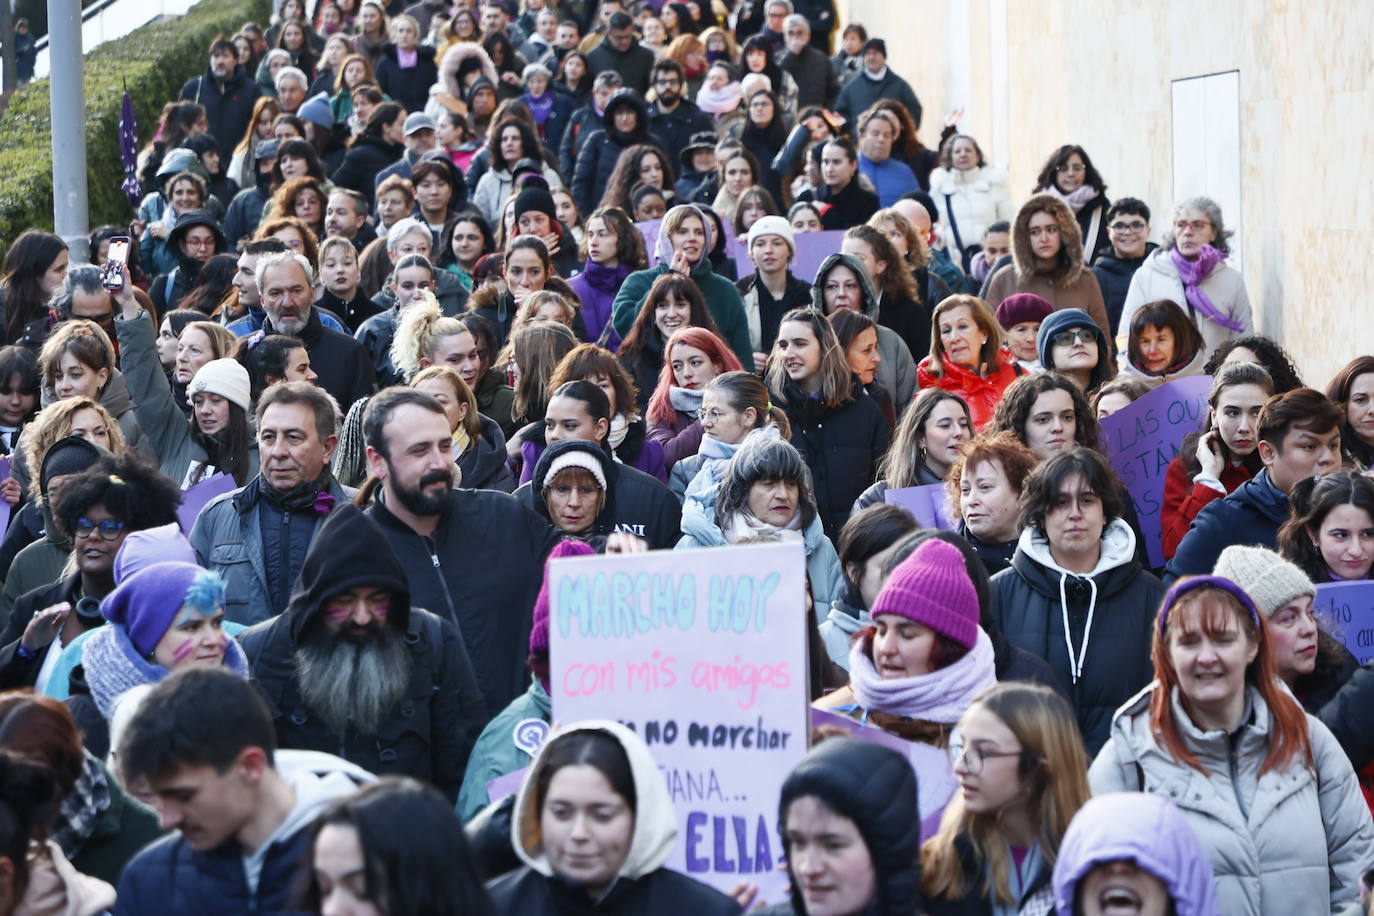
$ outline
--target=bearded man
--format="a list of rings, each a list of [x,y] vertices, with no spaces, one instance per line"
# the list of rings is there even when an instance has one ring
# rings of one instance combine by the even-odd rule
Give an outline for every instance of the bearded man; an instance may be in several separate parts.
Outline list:
[[[273,717],[279,747],[328,751],[376,774],[401,774],[428,781],[456,800],[472,745],[486,720],[485,704],[459,630],[450,622],[412,605],[405,571],[377,525],[353,505],[336,506],[319,531],[307,556],[285,613],[245,630],[238,638]]]

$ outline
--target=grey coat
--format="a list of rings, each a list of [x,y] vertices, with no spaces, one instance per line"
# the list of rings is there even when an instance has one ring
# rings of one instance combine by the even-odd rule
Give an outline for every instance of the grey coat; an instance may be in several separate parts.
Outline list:
[[[243,489],[239,488],[212,499],[197,517],[189,537],[200,565],[219,573],[226,582],[225,620],[248,625],[268,619],[284,609],[271,607],[260,524],[258,502],[241,513],[233,500]],[[336,505],[352,501],[356,491],[331,479],[329,493],[334,497]],[[328,516],[320,515],[315,524],[312,541]]]
[[[1243,724],[1231,734],[1197,729],[1182,707],[1176,689],[1171,701],[1180,736],[1203,768],[1203,772],[1175,759],[1155,741],[1150,724],[1149,703],[1156,681],[1121,707],[1112,724],[1110,739],[1093,762],[1089,775],[1094,794],[1140,790],[1167,798],[1179,807],[1211,858],[1221,911],[1229,916],[1283,916],[1300,913],[1335,912],[1359,900],[1361,874],[1374,858],[1374,825],[1351,765],[1330,731],[1315,716],[1306,716],[1315,773],[1308,769],[1300,754],[1288,767],[1259,774],[1269,748],[1271,711],[1255,689],[1249,687]]]

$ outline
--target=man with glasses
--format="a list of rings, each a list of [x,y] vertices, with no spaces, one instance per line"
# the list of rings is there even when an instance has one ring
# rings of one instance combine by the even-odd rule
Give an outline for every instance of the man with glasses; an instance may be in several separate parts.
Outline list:
[[[1142,200],[1127,197],[1116,201],[1106,213],[1112,253],[1100,256],[1092,268],[1101,288],[1111,327],[1117,329],[1132,276],[1148,255],[1159,246],[1149,240],[1150,230],[1150,210]]]
[[[690,145],[693,135],[702,132],[711,132],[713,128],[711,119],[683,95],[686,81],[682,66],[674,60],[665,58],[654,65],[652,72],[652,81],[657,98],[649,107],[650,131],[666,144],[665,150],[669,152],[685,149]]]
[[[206,210],[196,209],[179,214],[173,228],[167,238],[167,251],[172,252],[178,266],[168,273],[157,276],[150,287],[149,293],[158,314],[177,308],[179,304],[199,283],[201,269],[213,256],[227,250],[227,242],[214,217]]]
[[[642,96],[647,94],[650,83],[650,72],[654,64],[654,53],[637,42],[633,28],[633,20],[628,13],[618,12],[610,16],[604,39],[587,56],[590,69],[593,76],[612,69],[620,74],[626,86],[635,90]]]
[[[777,60],[778,66],[793,77],[798,87],[797,101],[799,110],[812,106],[829,107],[839,94],[840,88],[838,75],[826,54],[811,43],[812,33],[810,24],[805,16],[795,13],[786,17],[784,24],[784,35],[786,50]]]

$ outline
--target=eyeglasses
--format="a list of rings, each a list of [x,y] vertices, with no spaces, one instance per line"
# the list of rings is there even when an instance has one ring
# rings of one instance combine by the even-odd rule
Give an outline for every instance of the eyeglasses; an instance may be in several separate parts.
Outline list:
[[[1176,220],[1173,225],[1176,232],[1181,233],[1191,229],[1195,232],[1200,232],[1213,225],[1210,220],[1195,220],[1191,221],[1185,220]]]
[[[1146,223],[1142,221],[1133,221],[1131,222],[1114,222],[1109,225],[1111,231],[1123,233],[1128,232],[1133,233],[1141,231],[1146,228]]]
[[[662,86],[677,86],[681,85],[681,80],[675,77],[661,77],[655,80],[655,84]]]
[[[1080,341],[1086,343],[1095,342],[1094,332],[1088,329],[1076,328],[1054,334],[1051,338],[1053,346],[1071,346]]]
[[[108,519],[98,522],[94,522],[87,518],[83,517],[77,519],[74,525],[74,532],[77,537],[89,537],[98,531],[99,540],[110,541],[116,539],[125,530],[125,522],[113,519]]]
[[[696,415],[699,420],[704,421],[718,422],[724,417],[728,415],[726,411],[715,408],[707,409],[703,408],[697,410]]]
[[[953,743],[948,746],[949,759],[952,767],[957,767],[962,759],[965,769],[969,774],[974,775],[981,773],[985,759],[992,758],[1018,757],[1022,752],[1021,750],[1001,752],[996,752],[982,749],[976,746],[967,747],[960,743]]]
[[[1076,164],[1064,164],[1057,167],[1056,171],[1061,174],[1075,174],[1086,171],[1086,166],[1080,162]]]

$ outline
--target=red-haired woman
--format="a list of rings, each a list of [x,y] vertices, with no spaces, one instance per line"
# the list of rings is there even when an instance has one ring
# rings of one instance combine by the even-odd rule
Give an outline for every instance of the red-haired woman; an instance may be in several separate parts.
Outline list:
[[[1182,578],[1165,594],[1151,640],[1155,682],[1121,708],[1112,726],[1112,737],[1091,766],[1090,781],[1095,794],[1117,791],[1142,791],[1163,796],[1177,804],[1209,854],[1215,875],[1221,912],[1259,914],[1338,911],[1360,901],[1360,876],[1374,855],[1374,825],[1347,757],[1328,729],[1305,711],[1280,684],[1270,644],[1269,626],[1248,594],[1232,580],[1217,576]]]
[[[662,444],[665,466],[670,470],[677,461],[696,454],[702,438],[702,428],[699,417],[706,385],[718,375],[743,368],[731,349],[715,334],[704,328],[690,326],[681,328],[673,333],[664,348],[663,363],[657,385],[649,400],[646,416],[649,426],[649,438]]]

